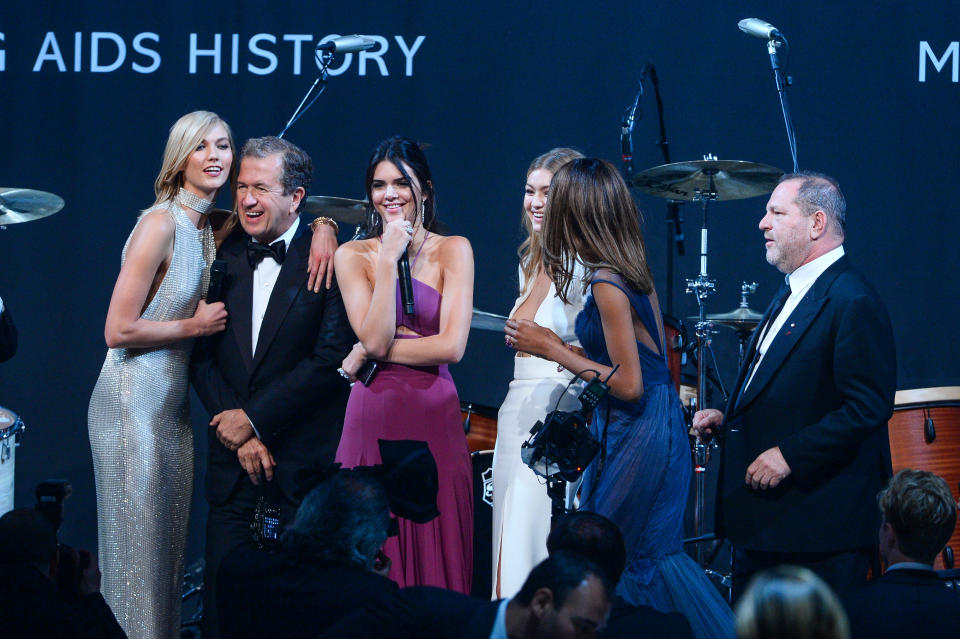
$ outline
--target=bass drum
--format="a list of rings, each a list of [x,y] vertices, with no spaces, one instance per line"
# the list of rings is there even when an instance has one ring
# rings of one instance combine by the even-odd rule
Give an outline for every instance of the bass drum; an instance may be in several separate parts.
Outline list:
[[[893,472],[908,468],[925,470],[936,474],[946,480],[956,500],[960,495],[960,424],[960,386],[928,388],[898,391],[895,398],[895,409],[888,426]],[[955,567],[953,559],[960,550],[960,527],[958,527],[934,565],[936,569],[951,569]]]

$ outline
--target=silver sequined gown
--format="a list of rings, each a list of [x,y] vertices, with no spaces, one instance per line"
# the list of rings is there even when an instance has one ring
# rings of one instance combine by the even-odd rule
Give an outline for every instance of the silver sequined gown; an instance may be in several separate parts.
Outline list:
[[[99,536],[99,560],[102,573],[102,594],[130,639],[174,638],[179,636],[184,555],[193,484],[193,439],[188,402],[188,364],[193,340],[184,340],[161,347],[109,349],[89,405],[88,424],[96,481]],[[176,224],[174,247],[168,271],[142,317],[153,321],[167,321],[191,317],[205,292],[216,249],[210,224],[199,231],[177,204],[160,205]]]

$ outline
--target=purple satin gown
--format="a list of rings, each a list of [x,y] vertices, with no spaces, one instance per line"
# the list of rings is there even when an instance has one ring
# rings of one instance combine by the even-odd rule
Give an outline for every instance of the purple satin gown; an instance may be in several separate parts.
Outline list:
[[[447,366],[417,366],[383,363],[370,385],[354,384],[347,405],[342,436],[335,459],[346,467],[381,463],[377,440],[425,440],[436,461],[439,480],[437,503],[440,516],[423,525],[399,517],[399,535],[387,540],[384,550],[393,562],[389,577],[403,587],[422,585],[436,586],[468,594],[472,583],[473,523],[472,468],[463,428],[457,391]],[[426,337],[439,333],[441,296],[439,291],[413,278],[415,312],[412,316],[403,314],[398,285],[396,322]],[[397,338],[418,339],[414,336],[397,334]]]

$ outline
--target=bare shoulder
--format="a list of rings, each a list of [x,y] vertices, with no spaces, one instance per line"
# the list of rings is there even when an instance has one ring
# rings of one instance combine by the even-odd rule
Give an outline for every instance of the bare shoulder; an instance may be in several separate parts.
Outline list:
[[[146,235],[160,239],[166,237],[171,238],[175,235],[176,224],[172,217],[166,209],[160,208],[155,208],[144,213],[138,222],[133,237]]]
[[[368,259],[376,253],[377,238],[367,238],[369,239],[352,240],[340,245],[336,251],[336,256],[342,259],[350,259],[363,258]]]
[[[449,260],[455,261],[470,260],[472,263],[473,257],[472,247],[468,239],[462,236],[436,236],[437,238],[434,250],[439,258],[445,262]]]

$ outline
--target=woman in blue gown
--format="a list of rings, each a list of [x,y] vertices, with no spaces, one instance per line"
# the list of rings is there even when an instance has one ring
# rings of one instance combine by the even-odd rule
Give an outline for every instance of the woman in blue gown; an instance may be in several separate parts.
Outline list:
[[[664,352],[661,316],[653,281],[647,262],[637,208],[623,179],[609,162],[588,158],[571,161],[554,175],[542,227],[544,264],[562,300],[574,286],[588,287],[590,295],[576,322],[576,333],[584,349],[583,356],[570,349],[551,331],[525,320],[507,322],[506,343],[519,350],[551,360],[581,376],[591,371],[607,381],[611,391],[593,413],[592,430],[604,449],[585,472],[580,508],[604,514],[618,525],[625,538],[628,562],[616,590],[618,597],[633,606],[647,605],[664,612],[683,612],[698,639],[733,636],[733,619],[730,609],[696,563],[682,551],[684,513],[692,471],[689,444],[680,402],[672,385]],[[574,281],[574,267],[579,263],[587,272],[587,282]]]

